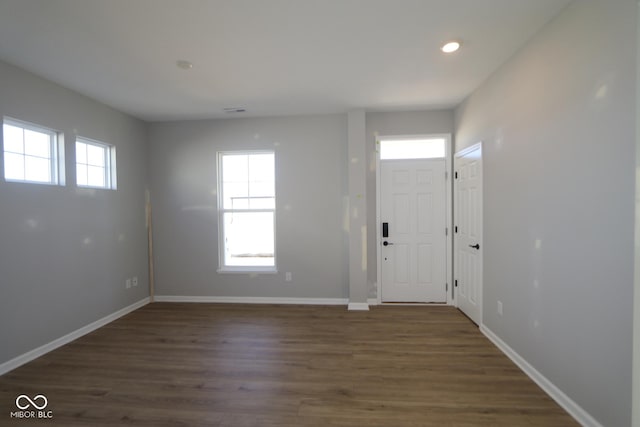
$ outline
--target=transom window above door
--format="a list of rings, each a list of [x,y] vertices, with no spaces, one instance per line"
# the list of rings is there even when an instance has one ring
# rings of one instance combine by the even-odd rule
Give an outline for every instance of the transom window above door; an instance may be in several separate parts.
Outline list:
[[[446,158],[446,138],[442,137],[432,137],[428,138],[412,137],[398,137],[396,138],[385,138],[378,141],[379,146],[380,158],[382,160],[417,159],[423,159]]]

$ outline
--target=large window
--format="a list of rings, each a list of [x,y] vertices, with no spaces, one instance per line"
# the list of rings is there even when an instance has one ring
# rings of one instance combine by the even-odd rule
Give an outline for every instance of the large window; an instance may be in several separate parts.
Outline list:
[[[274,152],[230,152],[228,153],[219,153],[218,164],[219,169],[218,192],[219,197],[220,251],[220,271],[275,271],[276,266],[275,257],[275,157]]]
[[[47,184],[59,184],[59,178],[57,133],[53,130],[10,119],[4,119],[3,124],[4,177],[6,181],[11,181]]]
[[[80,187],[86,187],[116,189],[115,168],[115,148],[106,144],[78,137],[76,140],[76,171],[77,185]]]

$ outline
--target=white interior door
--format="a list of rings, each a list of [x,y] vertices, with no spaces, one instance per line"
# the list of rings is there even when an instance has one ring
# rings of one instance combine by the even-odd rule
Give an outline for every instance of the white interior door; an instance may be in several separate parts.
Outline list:
[[[476,144],[456,154],[454,160],[454,195],[455,199],[454,244],[455,252],[454,263],[455,267],[454,282],[457,305],[471,320],[480,325],[482,321],[482,255],[483,251],[482,230],[482,153],[481,144]]]
[[[381,255],[381,302],[429,302],[442,303],[446,302],[446,212],[445,159],[422,159],[418,160],[381,160],[381,190],[380,199],[382,228]]]

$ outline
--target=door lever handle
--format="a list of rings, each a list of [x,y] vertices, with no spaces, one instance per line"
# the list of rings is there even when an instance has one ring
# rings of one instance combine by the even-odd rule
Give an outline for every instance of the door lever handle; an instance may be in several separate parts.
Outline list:
[[[384,241],[383,244],[383,246],[393,245],[394,244],[387,241]]]
[[[476,245],[469,245],[470,248],[475,248],[473,249],[479,250],[480,246],[479,244],[474,244]]]

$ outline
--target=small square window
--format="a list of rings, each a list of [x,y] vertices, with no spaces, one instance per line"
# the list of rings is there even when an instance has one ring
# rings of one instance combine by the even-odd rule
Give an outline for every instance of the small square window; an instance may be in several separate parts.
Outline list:
[[[57,135],[56,131],[24,122],[5,118],[3,122],[3,144],[4,166],[4,177],[6,181],[23,182],[45,184],[59,184],[59,152]]]
[[[115,147],[99,142],[78,137],[76,140],[76,182],[79,187],[101,188],[110,189],[116,189],[115,158]]]

